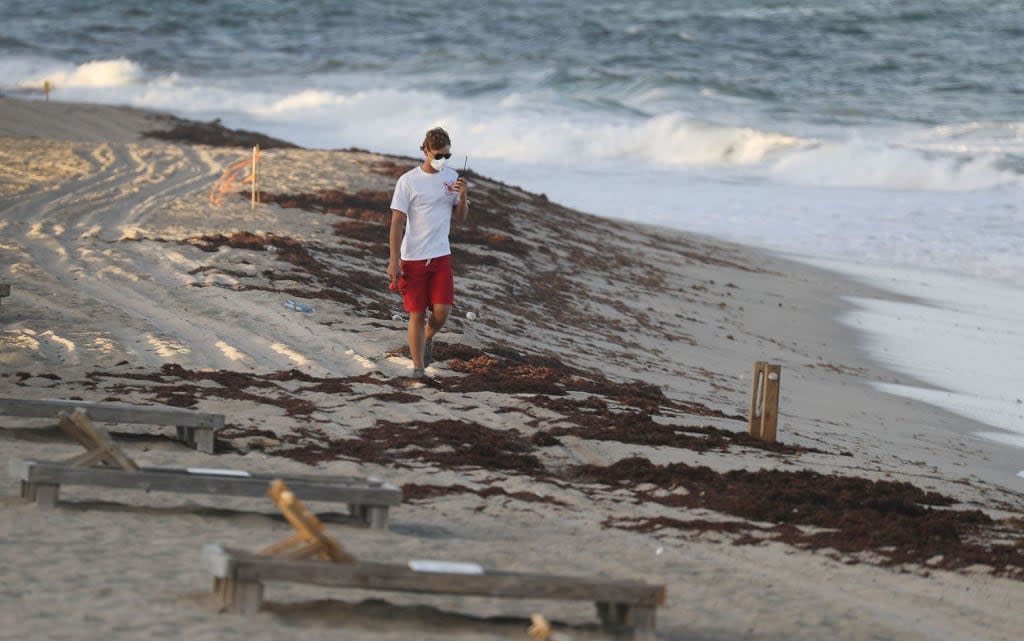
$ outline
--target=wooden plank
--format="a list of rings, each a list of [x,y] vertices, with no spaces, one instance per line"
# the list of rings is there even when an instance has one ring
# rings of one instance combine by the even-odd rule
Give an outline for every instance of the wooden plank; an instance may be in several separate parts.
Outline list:
[[[510,573],[489,571],[482,575],[450,574],[415,572],[402,565],[371,563],[342,564],[319,561],[291,561],[223,547],[218,544],[208,544],[202,548],[202,564],[214,577],[214,591],[228,610],[243,613],[255,612],[260,607],[264,582],[276,580],[318,585],[412,592],[534,599],[573,600],[596,601],[604,630],[624,639],[622,633],[631,630],[634,638],[649,641],[655,639],[656,606],[665,604],[665,589],[663,585],[651,585],[636,581],[611,580],[601,577],[577,577]],[[531,636],[537,631],[533,625],[530,630]],[[535,625],[539,615],[534,615]]]
[[[662,605],[665,600],[665,587],[636,581],[614,580],[598,577],[528,574],[488,571],[481,575],[415,572],[405,565],[364,562],[351,564],[334,563],[312,560],[287,560],[257,555],[243,551],[208,545],[202,554],[208,570],[216,576],[216,570],[231,569],[229,578],[244,582],[282,581],[333,587],[347,587],[359,589],[537,599],[577,600],[648,606]]]
[[[277,477],[269,475],[255,475],[244,477],[209,474],[192,474],[185,470],[161,468],[142,468],[136,471],[127,471],[114,468],[92,467],[76,467],[61,463],[28,461],[12,461],[8,469],[12,476],[26,482],[76,485],[92,485],[117,488],[203,494],[219,494],[248,497],[264,497],[270,481]],[[304,476],[300,477],[284,477],[291,487],[309,500],[393,506],[401,503],[401,489],[389,484],[369,482],[359,486],[352,477]]]
[[[163,425],[172,425],[185,427],[219,429],[224,426],[225,418],[223,414],[214,414],[176,408],[149,406],[137,406],[62,399],[32,399],[0,398],[0,414],[25,417],[55,417],[62,411],[70,413],[77,408],[84,409],[94,421],[117,423],[129,423]]]

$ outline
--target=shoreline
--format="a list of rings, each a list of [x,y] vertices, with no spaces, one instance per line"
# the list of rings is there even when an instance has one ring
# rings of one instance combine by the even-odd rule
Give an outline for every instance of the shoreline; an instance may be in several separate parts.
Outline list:
[[[779,491],[794,477],[862,488],[912,486],[951,498],[959,510],[1006,518],[1024,510],[1024,495],[1001,483],[1005,449],[963,439],[975,424],[933,407],[874,391],[864,381],[912,382],[872,361],[857,345],[856,331],[836,321],[853,306],[843,296],[882,297],[883,291],[770,252],[680,231],[596,218],[484,176],[470,174],[481,218],[457,232],[457,305],[427,386],[408,388],[403,325],[382,282],[380,202],[406,159],[358,150],[274,150],[262,176],[268,201],[256,208],[235,195],[212,207],[209,187],[245,150],[138,139],[138,129],[172,122],[167,115],[64,103],[13,106],[0,97],[0,155],[26,159],[23,172],[0,177],[2,280],[16,283],[0,310],[0,396],[73,398],[192,407],[229,416],[218,455],[206,455],[136,427],[116,425],[115,436],[145,466],[234,468],[289,473],[376,475],[407,489],[386,533],[348,528],[336,505],[317,505],[331,533],[359,558],[450,558],[506,569],[651,577],[668,584],[669,602],[658,613],[660,638],[930,638],[1014,638],[1024,620],[1009,604],[1024,594],[1023,581],[926,557],[887,565],[884,547],[843,552],[816,539],[825,525],[790,529],[788,544],[770,520],[696,499],[757,498],[757,484]],[[12,544],[0,569],[19,617],[10,630],[100,639],[134,630],[152,638],[261,639],[299,633],[312,639],[349,638],[505,639],[525,632],[530,611],[551,612],[574,639],[604,639],[592,626],[592,607],[325,591],[296,586],[272,587],[268,612],[245,619],[214,613],[203,597],[209,581],[197,563],[200,544],[219,540],[253,550],[288,533],[267,502],[69,488],[59,509],[45,512],[19,498],[17,484],[7,479],[0,536]],[[778,452],[744,440],[751,362],[768,359],[783,365]],[[12,456],[49,460],[75,454],[75,448],[42,421],[2,417],[0,435]],[[755,483],[741,491],[688,490],[686,474],[705,469],[717,480],[742,471]],[[624,475],[626,461],[651,474],[676,475],[670,484]],[[286,298],[312,303],[314,313],[298,314],[282,305]],[[47,121],[86,140],[51,140]],[[867,528],[872,533],[893,531],[891,516]],[[48,614],[55,597],[67,607],[60,620]],[[731,526],[762,542],[741,545]]]
[[[950,415],[950,425],[965,424],[958,429],[962,434],[1002,446],[994,453],[1002,470],[1023,467],[1018,458],[1024,445],[1024,436],[1019,429],[1020,405],[1012,374],[1000,368],[993,351],[1015,351],[1013,347],[1020,339],[1007,324],[999,322],[1013,305],[1017,288],[957,274],[909,267],[869,266],[855,262],[811,257],[790,256],[799,262],[834,272],[846,278],[879,288],[881,296],[842,296],[849,307],[836,321],[855,330],[858,348],[880,368],[891,373],[894,380],[869,383],[880,393],[927,405]],[[934,349],[935,341],[922,338],[921,330],[944,336],[956,348]],[[1017,491],[1024,489],[1017,479],[1021,478],[1020,470],[1008,475],[1004,485]],[[994,330],[997,339],[988,337]]]

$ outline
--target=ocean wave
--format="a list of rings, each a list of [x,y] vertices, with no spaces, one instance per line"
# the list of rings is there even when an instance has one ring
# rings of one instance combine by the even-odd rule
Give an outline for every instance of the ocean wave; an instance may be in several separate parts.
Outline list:
[[[182,77],[176,74],[149,77],[135,61],[121,58],[72,66],[51,61],[20,69],[22,86],[39,87],[45,79],[58,88],[58,99],[130,104],[204,119],[214,115],[235,126],[259,130],[309,147],[334,148],[358,147],[414,156],[422,132],[434,125],[448,126],[457,138],[459,152],[475,157],[558,166],[590,167],[603,171],[628,163],[633,170],[646,168],[684,173],[711,171],[725,178],[824,187],[857,187],[892,190],[961,191],[1024,186],[1018,160],[1024,153],[1024,123],[969,123],[930,128],[869,131],[855,135],[840,127],[814,129],[814,135],[786,132],[761,122],[744,125],[715,123],[678,110],[651,116],[640,111],[567,101],[554,89],[466,96],[435,90],[382,86],[371,77],[346,76],[345,84],[274,81],[263,88],[223,79]],[[669,99],[654,90],[631,92],[636,101],[663,104]]]
[[[903,144],[917,148],[949,153],[972,154],[982,153],[1024,155],[1024,122],[969,122],[952,125],[937,126],[923,131],[906,134],[902,140]]]
[[[804,146],[810,143],[794,136],[764,131],[750,127],[723,127],[692,120],[678,114],[671,114],[652,118],[634,128],[633,132],[619,144],[623,149],[660,166],[717,166],[750,165],[762,162],[774,154]]]
[[[770,169],[770,174],[776,179],[790,183],[831,187],[866,187],[893,190],[937,191],[971,191],[1002,187],[1024,186],[1024,176],[1006,168],[998,154],[958,155],[930,153],[924,150],[854,139],[848,141],[824,143],[811,149],[804,149],[778,160]]]
[[[8,50],[15,51],[29,51],[37,48],[37,46],[31,42],[10,35],[0,34],[0,51],[4,51]]]
[[[59,63],[38,63],[33,71],[28,70],[15,85],[21,88],[37,88],[48,82],[55,88],[111,88],[140,83],[145,78],[142,69],[137,63],[125,58],[108,60],[96,60],[75,66]]]

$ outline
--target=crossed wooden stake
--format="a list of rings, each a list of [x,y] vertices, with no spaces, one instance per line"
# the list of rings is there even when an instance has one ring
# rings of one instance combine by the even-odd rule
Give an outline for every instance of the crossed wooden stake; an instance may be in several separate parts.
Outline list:
[[[324,526],[317,516],[309,511],[304,505],[288,488],[284,481],[276,479],[270,483],[267,494],[275,503],[288,521],[295,528],[296,533],[260,551],[259,554],[293,560],[315,558],[343,563],[355,563],[356,559],[347,553],[340,544],[324,532]],[[238,582],[214,576],[213,583],[213,592],[223,608],[235,601],[237,596],[234,592],[240,588]]]
[[[84,467],[99,465],[105,465],[119,467],[125,470],[138,470],[139,466],[118,447],[113,441],[106,430],[93,424],[86,411],[77,407],[69,416],[65,411],[58,414],[58,424],[61,430],[73,440],[85,448],[86,452],[64,461],[67,464]]]
[[[110,466],[129,471],[139,470],[139,466],[114,443],[106,430],[93,424],[85,410],[77,407],[70,415],[64,412],[58,413],[58,426],[69,438],[83,447],[86,451],[61,463],[74,467]],[[29,500],[52,504],[56,501],[57,485],[46,486],[47,500],[42,500],[42,487],[24,480],[21,483],[21,496]]]
[[[313,558],[344,563],[355,563],[356,559],[347,553],[337,541],[325,533],[325,527],[316,515],[309,511],[304,505],[288,488],[283,480],[276,479],[269,484],[268,495],[295,529],[296,533],[262,550],[260,554],[295,560]]]

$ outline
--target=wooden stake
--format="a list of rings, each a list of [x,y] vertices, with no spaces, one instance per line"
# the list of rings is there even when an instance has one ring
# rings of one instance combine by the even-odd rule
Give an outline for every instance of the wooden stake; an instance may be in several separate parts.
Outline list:
[[[767,442],[775,442],[777,430],[779,396],[780,392],[781,367],[761,361],[754,362],[751,389],[749,424],[749,432],[751,436]]]
[[[58,415],[60,429],[67,435],[85,448],[86,452],[65,462],[74,465],[89,466],[100,463],[134,471],[139,469],[138,465],[119,448],[104,429],[94,425],[89,418],[87,412],[80,408],[76,408],[70,416],[62,411]]]
[[[311,557],[345,563],[354,563],[355,559],[335,540],[325,533],[323,524],[288,488],[282,479],[276,479],[270,483],[267,494],[277,505],[285,517],[297,532],[285,539],[273,544],[262,550],[259,554],[276,556],[289,559],[303,559]]]
[[[254,210],[256,205],[259,200],[259,145],[255,145],[253,148],[252,165],[252,184],[251,209]]]
[[[542,614],[535,613],[530,616],[532,624],[528,630],[528,636],[536,641],[550,641],[552,632],[550,624]]]

